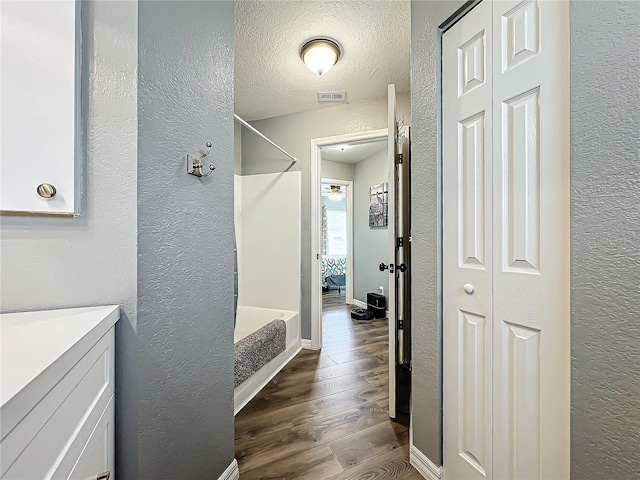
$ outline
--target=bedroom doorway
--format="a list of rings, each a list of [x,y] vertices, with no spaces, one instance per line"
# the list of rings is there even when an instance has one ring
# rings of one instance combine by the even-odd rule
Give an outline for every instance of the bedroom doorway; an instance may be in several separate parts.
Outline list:
[[[322,178],[321,191],[321,270],[322,305],[323,313],[326,308],[338,307],[353,303],[353,182],[349,180],[344,180],[329,178]]]
[[[366,291],[376,292],[381,284],[387,295],[388,276],[378,270],[378,265],[386,260],[387,254],[385,247],[378,253],[369,251],[376,241],[367,241],[367,235],[358,235],[358,229],[368,232],[376,230],[382,237],[388,228],[370,229],[368,215],[369,211],[370,189],[375,183],[386,185],[388,181],[388,166],[385,159],[388,146],[388,135],[386,129],[316,139],[312,139],[311,182],[315,187],[312,192],[312,249],[315,253],[312,272],[312,335],[310,349],[321,348],[323,334],[322,329],[324,306],[330,306],[346,311],[355,308],[366,308]],[[338,232],[327,232],[326,241],[323,234],[323,227],[330,228],[330,224],[346,216],[346,256],[342,256],[345,250],[340,244],[340,237],[345,237]],[[336,213],[338,193],[346,204],[346,213]],[[371,280],[365,285],[359,285],[357,278]],[[328,200],[333,192],[335,201]],[[326,214],[326,225],[323,225],[323,218]],[[332,239],[335,245],[327,245]],[[384,244],[388,247],[386,237]]]
[[[358,135],[335,137],[317,148],[318,184],[317,222],[318,260],[318,282],[313,290],[317,296],[319,326],[344,328],[350,321],[350,311],[356,308],[367,309],[368,292],[384,297],[388,292],[389,276],[378,267],[387,260],[389,245],[386,211],[386,203],[380,204],[379,215],[371,215],[372,198],[385,198],[388,190],[388,144],[387,131],[382,130]],[[322,344],[333,344],[336,339],[322,328]],[[380,302],[380,318],[386,319],[385,302]],[[373,190],[378,193],[372,197]]]
[[[320,201],[318,206],[319,266],[319,291],[321,288],[320,318],[334,307],[367,308],[367,292],[385,295],[388,289],[388,273],[379,270],[380,262],[386,262],[389,247],[387,221],[383,212],[372,220],[380,224],[372,225],[370,216],[371,198],[383,198],[388,189],[387,141],[386,132],[381,131],[379,137],[349,140],[321,146],[319,150],[320,176]],[[372,196],[374,190],[381,194]]]

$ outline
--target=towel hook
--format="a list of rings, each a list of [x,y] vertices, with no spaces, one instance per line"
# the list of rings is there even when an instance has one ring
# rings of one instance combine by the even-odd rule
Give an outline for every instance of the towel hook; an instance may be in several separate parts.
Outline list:
[[[201,178],[207,177],[212,174],[216,167],[212,164],[209,165],[209,172],[203,173],[204,164],[203,160],[209,155],[212,147],[212,142],[206,142],[207,151],[199,157],[189,154],[187,154],[187,173]]]

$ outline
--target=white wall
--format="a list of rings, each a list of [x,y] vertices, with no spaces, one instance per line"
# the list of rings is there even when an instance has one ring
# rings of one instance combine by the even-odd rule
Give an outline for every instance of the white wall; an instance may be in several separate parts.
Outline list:
[[[310,140],[316,138],[375,130],[387,127],[387,99],[384,97],[364,102],[359,102],[252,122],[255,127],[297,158],[299,162],[290,169],[302,173],[302,243],[301,247],[302,261],[302,297],[301,318],[302,338],[310,339],[311,330],[311,223],[310,210],[311,206],[310,185]],[[288,168],[291,163],[282,154],[255,135],[245,131],[242,136],[242,175],[262,173],[281,172]],[[406,125],[410,124],[411,113],[409,93],[398,94],[398,114],[404,117]]]
[[[349,181],[353,180],[353,164],[347,163],[338,162],[326,160],[321,160],[321,177],[324,178]]]
[[[236,177],[240,182],[241,199],[239,224],[239,290],[238,305],[249,306],[289,310],[299,312],[300,298],[300,187],[301,183],[300,172],[257,175]]]
[[[387,227],[369,227],[369,187],[388,181],[388,169],[387,150],[385,149],[359,162],[354,165],[354,298],[366,303],[366,293],[377,293],[378,286],[384,286],[385,297],[388,297],[389,275],[388,271],[380,272],[378,267],[381,262],[388,264],[389,251],[388,240],[389,231]]]

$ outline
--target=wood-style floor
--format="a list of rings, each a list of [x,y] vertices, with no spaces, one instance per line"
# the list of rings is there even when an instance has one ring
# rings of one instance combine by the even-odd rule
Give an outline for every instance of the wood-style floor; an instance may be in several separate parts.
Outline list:
[[[423,478],[408,464],[408,433],[405,427],[390,421],[388,417],[388,328],[386,319],[359,322],[351,319],[349,313],[354,306],[345,304],[344,295],[333,291],[323,295],[323,351],[302,350],[237,416],[235,426],[235,453],[239,464],[242,480],[265,479],[300,480],[364,480],[397,479],[418,480]]]

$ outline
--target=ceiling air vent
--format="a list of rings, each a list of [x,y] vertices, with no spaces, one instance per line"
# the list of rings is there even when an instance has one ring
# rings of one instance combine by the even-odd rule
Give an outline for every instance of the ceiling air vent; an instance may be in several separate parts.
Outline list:
[[[318,92],[318,102],[322,103],[325,102],[346,102],[346,92]]]

